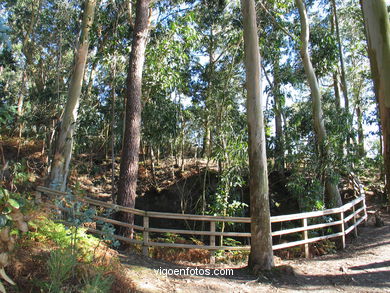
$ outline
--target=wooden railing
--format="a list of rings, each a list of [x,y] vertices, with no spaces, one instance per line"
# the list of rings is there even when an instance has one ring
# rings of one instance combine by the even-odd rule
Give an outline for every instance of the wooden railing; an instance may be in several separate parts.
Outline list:
[[[114,238],[129,243],[142,245],[143,249],[143,254],[148,255],[148,248],[154,246],[176,248],[181,248],[204,249],[213,251],[220,250],[249,250],[251,246],[220,246],[216,245],[216,237],[251,237],[250,232],[222,232],[216,231],[216,222],[245,223],[249,224],[252,220],[248,217],[229,217],[205,215],[183,214],[147,211],[116,205],[87,197],[77,197],[78,200],[93,206],[102,207],[118,211],[129,213],[143,217],[143,225],[138,225],[126,223],[105,217],[99,216],[94,217],[95,221],[100,221],[114,225],[132,228],[136,231],[141,231],[143,235],[143,240],[131,239],[118,235],[114,235]],[[309,258],[309,243],[311,243],[332,238],[340,237],[342,243],[342,247],[345,248],[345,237],[353,230],[357,237],[357,226],[367,219],[367,215],[364,192],[360,186],[361,193],[360,197],[342,206],[337,208],[311,212],[278,216],[271,216],[271,223],[280,226],[279,230],[272,229],[272,237],[279,237],[290,234],[298,233],[302,233],[302,239],[273,245],[273,250],[283,249],[295,246],[304,246],[305,256]],[[201,230],[162,229],[150,226],[150,218],[198,221],[208,222],[210,227],[209,231]],[[151,240],[150,233],[170,233],[188,235],[200,235],[209,237],[209,245],[200,245],[176,243],[156,242]],[[67,193],[54,190],[41,186],[37,188],[36,195],[39,199],[42,193],[51,196],[56,196],[65,197]],[[335,227],[337,232],[330,234],[323,234],[323,228]],[[98,234],[103,234],[100,230],[88,228],[90,232]],[[295,228],[281,229],[292,222],[296,222],[289,225]],[[58,208],[52,204],[51,208]],[[314,236],[310,235],[310,230]],[[212,253],[212,263],[214,253]],[[296,224],[297,220],[300,224]]]

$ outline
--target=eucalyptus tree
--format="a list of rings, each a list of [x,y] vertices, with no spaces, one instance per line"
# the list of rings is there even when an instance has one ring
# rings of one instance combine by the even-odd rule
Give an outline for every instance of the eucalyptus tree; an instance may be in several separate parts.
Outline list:
[[[365,157],[365,144],[364,121],[373,124],[380,124],[377,113],[373,113],[373,117],[370,118],[369,110],[376,102],[371,88],[370,69],[369,59],[367,53],[367,46],[363,22],[363,16],[360,7],[356,5],[357,1],[353,1],[340,7],[340,17],[342,24],[340,28],[340,32],[346,53],[345,64],[347,81],[349,85],[349,96],[355,112],[351,114],[355,121],[356,126],[357,138],[356,152],[360,160]]]
[[[123,95],[126,77],[126,65],[128,58],[128,44],[131,37],[128,33],[133,30],[128,20],[128,1],[111,1],[107,2],[102,2],[97,8],[95,14],[95,20],[91,32],[89,61],[85,74],[85,82],[82,93],[79,110],[78,129],[75,138],[76,152],[81,153],[85,152],[103,154],[107,159],[109,151],[116,154],[119,150],[121,143],[123,131],[124,104]]]
[[[318,82],[311,60],[309,52],[309,22],[305,6],[302,0],[296,0],[295,2],[298,8],[301,23],[300,48],[300,52],[304,68],[311,91],[312,105],[312,112],[316,137],[317,148],[321,162],[321,176],[325,186],[325,200],[328,208],[340,206],[342,205],[341,197],[337,185],[331,176],[330,171],[331,166],[327,166],[330,154],[329,146],[327,140],[327,132],[325,128],[322,105],[321,99],[322,97],[320,88]]]
[[[249,156],[250,178],[249,186],[250,190],[251,230],[251,250],[249,260],[249,265],[254,271],[265,270],[270,270],[274,265],[272,248],[271,227],[270,216],[267,165],[265,139],[264,122],[262,109],[263,99],[261,91],[260,76],[260,57],[255,5],[254,0],[241,0],[244,29],[245,59],[247,99],[247,115],[249,139]]]
[[[137,0],[136,9],[136,16],[134,26],[132,45],[129,62],[126,92],[126,117],[123,147],[121,157],[119,185],[118,186],[118,204],[128,207],[134,207],[135,203],[138,173],[139,151],[140,145],[141,123],[141,109],[142,79],[143,67],[145,59],[145,54],[150,23],[150,0]],[[129,213],[120,213],[119,218],[123,221],[130,224],[134,222],[134,215]],[[126,228],[122,230],[122,234],[128,236],[133,237],[133,229]]]
[[[195,16],[195,28],[199,35],[200,40],[197,47],[194,51],[194,60],[191,71],[193,75],[192,81],[190,85],[191,94],[193,101],[203,108],[203,114],[201,118],[204,126],[203,131],[202,156],[210,159],[213,154],[216,145],[223,145],[223,137],[222,124],[224,116],[231,100],[233,95],[237,97],[237,90],[239,86],[237,70],[239,70],[239,61],[242,57],[239,49],[242,45],[242,38],[239,33],[238,10],[234,2],[213,0],[211,1],[200,1],[194,5],[193,9]]]
[[[272,109],[274,121],[275,136],[272,145],[274,145],[273,152],[270,152],[274,158],[274,168],[282,176],[284,176],[285,160],[285,131],[286,125],[283,125],[284,109],[285,105],[286,95],[283,90],[283,85],[291,81],[286,76],[287,66],[281,62],[282,52],[289,44],[289,38],[294,37],[287,32],[289,24],[283,20],[282,16],[288,13],[291,9],[288,3],[281,1],[270,1],[265,3],[259,2],[259,6],[262,10],[264,16],[261,20],[260,24],[264,33],[260,35],[260,43],[262,52],[264,73],[269,85],[266,89],[267,95],[272,95],[273,99]]]
[[[7,8],[7,15],[8,23],[12,32],[12,43],[20,45],[20,51],[21,55],[18,54],[19,48],[12,48],[13,54],[20,63],[20,77],[18,78],[20,81],[18,93],[15,96],[17,97],[16,120],[19,133],[19,137],[21,137],[24,123],[23,118],[24,107],[26,98],[31,94],[30,89],[34,77],[33,75],[34,69],[32,68],[36,59],[36,35],[37,24],[40,20],[40,15],[42,12],[42,0],[38,1],[3,1],[3,5]]]
[[[30,22],[24,35],[22,43],[22,51],[26,59],[25,65],[22,71],[21,91],[18,99],[17,108],[17,112],[19,120],[21,119],[23,113],[23,109],[24,97],[28,95],[28,88],[27,86],[29,77],[27,73],[27,67],[32,64],[34,46],[32,38],[32,35],[39,18],[39,16],[42,4],[41,0],[37,1],[37,3],[32,2],[31,9],[31,15]],[[23,123],[19,121],[19,137],[21,137],[23,128]]]
[[[366,31],[368,47],[368,52],[370,60],[372,77],[374,82],[375,93],[379,106],[379,110],[382,129],[383,145],[383,152],[386,177],[385,179],[386,187],[386,192],[390,202],[390,67],[388,66],[390,63],[390,26],[388,10],[385,0],[362,0],[361,3]]]
[[[69,72],[71,72],[73,55],[79,23],[80,5],[75,1],[62,2],[53,0],[29,1],[19,0],[21,1],[2,1],[6,11],[6,20],[10,30],[10,46],[9,51],[15,63],[12,71],[7,70],[6,74],[1,77],[5,82],[5,92],[7,105],[19,105],[18,110],[24,115],[17,115],[17,121],[24,126],[22,134],[24,138],[30,138],[42,140],[42,153],[45,159],[46,167],[54,138],[55,131],[60,114],[60,105],[64,102],[65,90],[69,81]],[[12,72],[13,78],[9,78]]]
[[[349,102],[348,91],[347,80],[346,78],[344,57],[341,38],[340,30],[339,19],[336,2],[336,0],[330,0],[332,8],[332,17],[333,15],[332,24],[334,25],[337,42],[339,59],[341,75],[341,88],[343,93],[345,109],[349,112]],[[337,78],[336,76],[336,80],[337,82]]]
[[[191,54],[198,41],[198,34],[192,26],[193,18],[193,14],[191,10],[179,11],[167,19],[164,15],[168,12],[157,4],[154,11],[158,11],[157,23],[151,33],[150,42],[146,53],[148,57],[145,65],[144,94],[142,104],[143,102],[144,111],[142,115],[142,139],[144,146],[148,146],[150,152],[166,155],[169,153],[175,155],[176,160],[181,152],[181,158],[184,158],[184,147],[186,139],[185,134],[185,129],[186,119],[183,118],[185,110],[182,101],[188,94],[188,85],[190,82],[190,76],[189,71],[191,60]],[[176,6],[172,5],[171,9],[175,11]],[[184,160],[182,160],[181,166],[184,167]],[[151,156],[152,161],[155,159]]]
[[[96,0],[86,0],[84,4],[84,8],[80,39],[74,59],[74,67],[70,83],[67,102],[65,107],[56,145],[50,174],[49,185],[53,188],[64,191],[66,187],[67,178],[69,170],[69,166],[72,154],[73,142],[73,137],[77,119],[79,103],[83,81],[84,73],[87,60],[89,44],[89,34],[93,21],[95,10]]]

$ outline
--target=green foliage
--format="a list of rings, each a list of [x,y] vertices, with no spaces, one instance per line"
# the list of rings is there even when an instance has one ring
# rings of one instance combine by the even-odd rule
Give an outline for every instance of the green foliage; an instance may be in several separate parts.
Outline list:
[[[49,283],[44,284],[44,288],[49,292],[64,292],[63,287],[64,289],[64,282],[71,278],[77,264],[77,258],[72,254],[70,250],[64,250],[58,249],[51,252],[48,260],[47,265],[50,281]]]
[[[230,263],[228,262],[241,263],[246,262],[249,254],[249,251],[232,250],[232,251],[227,252],[223,250],[217,250],[216,252],[215,250],[215,255],[216,259],[220,262],[225,262]],[[241,246],[242,244],[241,242],[236,240],[232,238],[226,237],[227,238],[223,238],[223,245],[228,246]]]
[[[26,184],[30,177],[30,174],[27,169],[26,161],[24,160],[20,161],[22,162],[15,162],[10,166],[11,176],[12,174],[14,184],[16,184],[21,185]]]
[[[158,239],[164,241],[162,242],[175,243],[176,241],[176,244],[178,240],[183,241],[185,241],[185,238],[182,237],[177,234],[173,233],[164,233],[163,238]]]
[[[338,52],[336,38],[326,25],[328,23],[317,23],[310,28],[310,37],[312,53],[312,60],[315,71],[318,78],[322,77],[326,75],[330,72],[334,70],[338,61]]]
[[[225,239],[224,237],[223,243],[224,245],[229,246],[239,246],[243,244],[241,242],[236,240],[232,238],[226,237]]]
[[[6,105],[1,105],[0,110],[0,129],[5,126],[9,125],[13,123],[16,112],[16,107],[5,104]]]
[[[21,195],[9,192],[6,188],[0,187],[0,228],[2,245],[0,269],[0,277],[10,284],[15,286],[15,284],[7,275],[4,270],[4,268],[9,262],[9,253],[13,251],[16,237],[22,232],[27,232],[28,226],[25,220],[24,215],[21,210],[25,202],[20,200],[20,196]],[[2,281],[0,281],[0,291],[5,293],[6,291]]]
[[[13,218],[12,220],[11,214],[14,210],[18,210],[25,206],[25,200],[22,200],[20,194],[16,193],[9,192],[8,190],[2,187],[0,187],[0,229],[6,226],[12,226],[14,223]]]
[[[112,278],[103,276],[103,274],[101,273],[97,273],[96,275],[91,278],[86,278],[84,281],[84,286],[80,291],[80,293],[105,293],[110,291],[113,282]]]
[[[246,135],[242,132],[235,135],[232,130],[226,137],[226,144],[216,149],[214,154],[215,158],[221,162],[224,166],[223,170],[220,176],[216,193],[211,199],[211,202],[208,207],[208,214],[228,216],[242,215],[247,206],[242,199],[242,194],[240,191],[246,183],[244,179],[248,175],[247,154],[247,148]]]
[[[161,158],[181,154],[186,158],[200,153],[219,168],[219,181],[215,194],[206,194],[207,213],[219,215],[242,215],[247,209],[243,199],[248,173],[242,30],[242,23],[239,1],[179,1],[163,0],[153,2],[153,14],[143,74],[142,115],[142,142],[144,146],[158,148]],[[362,173],[384,167],[378,144],[371,158],[362,158],[353,140],[357,137],[358,119],[363,124],[365,139],[373,140],[381,134],[368,131],[365,127],[379,125],[372,86],[361,12],[357,0],[337,1],[341,39],[349,97],[349,109],[335,107],[334,73],[340,74],[339,56],[337,38],[331,24],[332,12],[328,1],[307,1],[310,30],[310,51],[321,89],[327,141],[323,147],[330,151],[326,163],[320,160],[313,130],[312,107],[298,47],[299,24],[294,0],[270,0],[257,5],[260,14],[259,31],[262,60],[269,84],[266,88],[266,115],[267,156],[274,162],[278,161],[277,139],[273,132],[276,113],[282,117],[286,174],[291,173],[288,187],[303,211],[323,208],[323,179],[325,174],[335,181],[353,169]],[[43,141],[44,156],[51,158],[67,95],[82,7],[79,1],[45,1],[7,0],[0,5],[0,135],[17,133],[14,126],[24,125],[22,136]],[[110,139],[115,138],[114,153],[118,154],[122,146],[124,104],[127,70],[133,28],[128,19],[126,1],[101,1],[97,7],[95,21],[91,30],[90,51],[80,105],[74,147],[76,153],[89,153],[90,163],[77,165],[84,174],[95,175],[103,170],[94,159],[107,158],[111,150]],[[72,246],[82,238],[82,223],[92,222],[95,212],[78,203],[69,195],[58,204],[65,218],[73,227],[55,236]],[[11,151],[5,148],[0,154],[9,165],[8,172],[12,178],[12,191],[19,190],[29,179],[27,161],[11,162],[8,157]],[[25,205],[22,195],[10,194],[11,201],[5,200],[3,194],[0,200],[5,206],[0,217],[0,223],[10,224],[6,217],[12,206]],[[113,243],[114,226],[97,222],[105,234],[104,239]],[[205,151],[208,132],[211,138],[211,151]],[[15,105],[23,101],[20,117]],[[280,98],[278,104],[273,106],[271,96]],[[62,239],[65,233],[73,235],[74,239]],[[363,113],[359,119],[355,113],[358,107]]]
[[[304,212],[316,210],[320,210],[324,209],[324,201],[323,194],[324,190],[321,182],[317,179],[310,176],[311,175],[302,176],[302,173],[297,172],[290,176],[287,186],[288,189],[292,195],[298,202],[301,212]]]
[[[74,243],[74,239],[77,239],[77,252],[79,256],[82,256],[85,261],[92,260],[93,258],[93,251],[90,249],[98,246],[101,240],[92,235],[86,233],[87,229],[83,228],[70,227],[70,229],[61,223],[57,223],[45,217],[40,217],[29,224],[37,230],[28,232],[28,237],[33,240],[43,242],[51,241],[58,245],[62,250],[66,250],[67,248],[72,247]]]
[[[49,280],[41,283],[41,287],[48,292],[72,292],[77,289],[77,292],[108,292],[112,284],[112,278],[103,276],[102,272],[86,276],[82,276],[83,283],[79,285],[81,277],[78,272],[78,267],[84,263],[94,263],[96,249],[102,240],[86,233],[87,229],[76,226],[67,227],[60,223],[57,223],[45,217],[41,217],[29,223],[35,230],[27,233],[28,239],[44,243],[52,242],[56,244],[59,248],[51,252],[47,265]],[[75,279],[79,281],[70,286],[75,289],[70,290],[69,287],[70,282]],[[75,221],[73,222],[78,224],[81,222]]]

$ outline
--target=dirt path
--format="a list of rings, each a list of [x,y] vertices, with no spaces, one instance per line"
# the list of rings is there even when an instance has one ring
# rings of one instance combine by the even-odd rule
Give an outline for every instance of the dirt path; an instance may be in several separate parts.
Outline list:
[[[123,262],[127,268],[127,273],[136,285],[138,292],[242,292],[303,292],[307,291],[326,292],[390,292],[390,217],[387,213],[383,218],[386,226],[376,227],[371,223],[360,229],[358,238],[349,240],[347,249],[336,254],[319,257],[307,260],[301,259],[290,261],[281,261],[279,269],[270,276],[255,277],[244,267],[234,267],[233,276],[220,277],[214,276],[166,276],[156,271],[160,269],[182,269],[187,271],[187,266],[174,264],[168,262],[142,257],[137,255],[123,256]],[[198,268],[207,268],[203,266],[191,266],[188,270]]]

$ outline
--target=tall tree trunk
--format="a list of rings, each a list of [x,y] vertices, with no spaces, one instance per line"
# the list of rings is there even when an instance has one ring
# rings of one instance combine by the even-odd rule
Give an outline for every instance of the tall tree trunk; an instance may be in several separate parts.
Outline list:
[[[379,110],[382,129],[383,143],[383,151],[385,172],[386,192],[390,203],[390,65],[390,29],[389,16],[385,0],[363,0],[361,3],[366,31],[368,47],[368,52],[370,60],[372,74],[376,96],[379,104]]]
[[[28,83],[29,79],[28,70],[33,61],[32,58],[33,54],[32,52],[35,47],[33,44],[33,40],[31,40],[31,36],[33,32],[38,18],[39,20],[39,14],[41,10],[42,4],[42,0],[37,1],[31,1],[31,18],[30,22],[23,39],[22,46],[22,52],[26,59],[22,73],[22,76],[20,92],[17,103],[17,114],[16,119],[18,126],[18,137],[21,138],[24,126],[22,119],[23,111],[24,100],[27,95],[28,97]],[[35,9],[35,4],[38,6]]]
[[[333,73],[333,84],[335,99],[335,108],[337,112],[338,113],[342,113],[340,112],[341,108],[341,101],[340,90],[341,92],[340,86],[339,69],[340,68],[336,67],[334,72]],[[334,36],[335,35],[335,31],[336,23],[337,21],[337,36],[339,36],[338,25],[338,21],[337,14],[335,9],[336,7],[335,3],[332,2],[334,1],[330,1],[331,3],[331,10],[332,12],[330,25],[331,23],[331,32]],[[343,159],[344,155],[344,150],[345,142],[347,142],[342,140],[337,142],[336,150],[337,152],[337,157],[339,160]],[[348,141],[348,137],[346,140]],[[347,148],[348,150],[348,146],[347,144]],[[338,48],[341,49],[341,47]],[[340,54],[340,49],[339,52]]]
[[[335,95],[335,106],[337,111],[341,110],[340,109],[340,90],[338,76],[337,72],[336,72],[334,73],[333,74],[333,83]]]
[[[212,145],[212,137],[211,132],[212,122],[210,110],[211,106],[210,103],[213,99],[212,94],[213,96],[213,81],[215,69],[215,60],[214,56],[215,52],[215,41],[213,27],[213,23],[211,23],[210,28],[209,42],[208,51],[209,62],[207,70],[207,85],[205,101],[205,117],[203,145],[202,155],[208,159],[211,155]],[[207,1],[207,5],[209,5]]]
[[[311,91],[314,128],[322,168],[324,168],[324,174],[323,178],[325,187],[325,200],[328,208],[336,207],[342,205],[341,197],[336,183],[333,182],[328,173],[329,173],[328,169],[325,165],[329,158],[329,151],[326,145],[327,135],[324,123],[323,116],[320,90],[316,75],[315,74],[310,57],[308,48],[309,42],[309,24],[305,6],[302,0],[295,0],[300,15],[301,29],[300,41],[301,40],[300,52],[303,62],[304,68]]]
[[[241,0],[241,7],[243,16],[244,26],[245,61],[246,75],[247,103],[247,116],[249,136],[249,156],[250,178],[249,182],[250,194],[251,234],[251,250],[248,264],[254,271],[265,270],[269,270],[274,266],[272,245],[268,182],[266,151],[265,139],[264,122],[262,108],[263,98],[261,93],[260,74],[260,55],[259,51],[256,18],[256,13],[254,0]]]
[[[365,155],[364,142],[363,119],[363,113],[362,106],[361,91],[363,84],[363,80],[360,80],[359,84],[354,93],[355,99],[356,108],[357,124],[357,131],[358,139],[357,148],[358,152],[357,153],[360,158],[364,157]]]
[[[74,60],[74,67],[68,93],[68,97],[63,116],[56,145],[54,156],[52,163],[50,177],[50,187],[56,189],[64,191],[66,188],[67,178],[69,170],[69,166],[72,154],[73,138],[78,114],[78,110],[84,74],[88,54],[89,40],[89,35],[90,29],[93,23],[94,13],[96,4],[96,0],[86,0],[83,16],[80,40]]]
[[[336,36],[337,40],[339,57],[341,73],[341,80],[342,90],[344,98],[344,102],[346,111],[349,111],[349,104],[348,89],[347,85],[346,78],[345,70],[343,53],[339,27],[339,23],[338,19],[337,8],[335,0],[331,0],[333,10],[334,20],[336,31]]]
[[[356,109],[357,120],[358,126],[358,131],[357,129],[358,137],[358,156],[361,158],[365,156],[364,143],[363,121],[363,115],[360,102],[360,99],[357,100],[358,103]]]
[[[275,136],[276,140],[275,151],[275,166],[277,171],[284,177],[284,166],[285,162],[284,155],[285,150],[282,120],[282,102],[281,100],[282,96],[280,88],[280,72],[279,59],[280,55],[276,54],[274,62],[273,71],[273,78],[274,76],[273,85],[274,104],[275,126]]]
[[[340,113],[341,109],[340,100],[341,102],[340,94],[339,75],[336,68],[336,72],[333,73],[333,84],[335,96],[335,109],[337,113]],[[343,141],[338,141],[336,148],[338,158],[342,159],[344,156],[344,151],[345,141],[341,140]],[[347,147],[348,149],[348,144]]]
[[[117,57],[118,56],[114,55],[114,60],[113,64],[111,68],[112,73],[111,88],[111,103],[112,101],[111,110],[111,164],[111,195],[113,203],[114,204],[116,204],[116,195],[114,185],[115,187],[115,118],[116,88],[116,79],[117,61]],[[115,34],[116,36],[116,31]]]
[[[142,84],[142,76],[149,26],[149,8],[150,0],[138,0],[136,6],[136,15],[131,52],[129,62],[126,93],[126,116],[124,136],[124,141],[121,158],[119,183],[118,190],[118,204],[128,207],[134,207],[135,204],[138,170],[141,122],[141,106]],[[134,223],[134,215],[127,213],[119,213],[120,220],[130,224]],[[120,231],[123,236],[133,237],[133,229],[128,228],[124,228]]]

